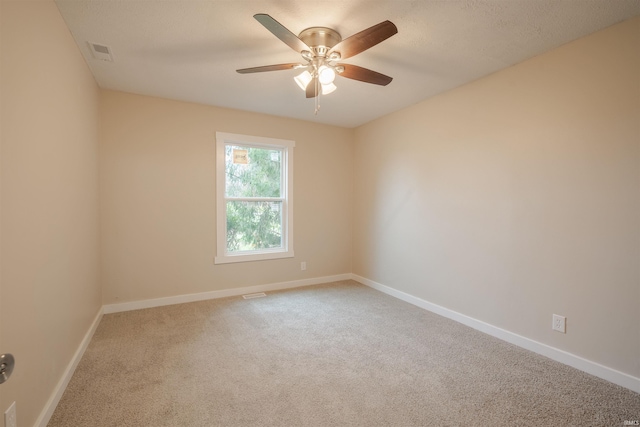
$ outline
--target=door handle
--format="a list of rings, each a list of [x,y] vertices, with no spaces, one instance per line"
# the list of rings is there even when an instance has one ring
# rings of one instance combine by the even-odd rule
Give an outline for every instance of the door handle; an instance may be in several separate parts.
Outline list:
[[[8,380],[12,373],[15,365],[15,360],[12,354],[2,354],[0,357],[0,385]]]

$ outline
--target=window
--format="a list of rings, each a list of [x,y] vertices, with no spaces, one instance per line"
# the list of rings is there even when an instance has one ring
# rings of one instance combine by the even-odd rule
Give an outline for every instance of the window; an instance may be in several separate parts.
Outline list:
[[[293,257],[293,218],[292,187],[293,153],[294,141],[216,132],[217,223],[217,254],[215,264]]]

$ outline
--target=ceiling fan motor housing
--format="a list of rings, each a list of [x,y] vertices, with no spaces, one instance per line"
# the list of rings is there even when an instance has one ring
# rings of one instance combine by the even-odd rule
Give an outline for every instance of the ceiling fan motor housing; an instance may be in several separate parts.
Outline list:
[[[324,27],[310,27],[301,32],[298,37],[308,46],[312,49],[312,53],[316,56],[325,57],[331,48],[338,44],[342,39],[339,33],[332,29]]]

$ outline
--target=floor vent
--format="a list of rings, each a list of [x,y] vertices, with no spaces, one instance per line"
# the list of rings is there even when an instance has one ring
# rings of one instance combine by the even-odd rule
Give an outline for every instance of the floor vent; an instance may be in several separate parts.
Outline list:
[[[263,292],[259,292],[261,293],[256,293],[243,295],[241,296],[245,299],[250,299],[257,298],[266,297],[266,294]]]

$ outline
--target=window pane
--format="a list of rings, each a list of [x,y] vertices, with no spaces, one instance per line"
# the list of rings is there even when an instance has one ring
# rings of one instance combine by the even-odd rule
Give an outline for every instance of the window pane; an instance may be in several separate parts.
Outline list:
[[[282,151],[278,149],[261,148],[232,145],[225,145],[226,197],[281,197]]]
[[[227,252],[250,251],[265,249],[282,248],[282,202],[258,202],[236,201],[227,201]]]

